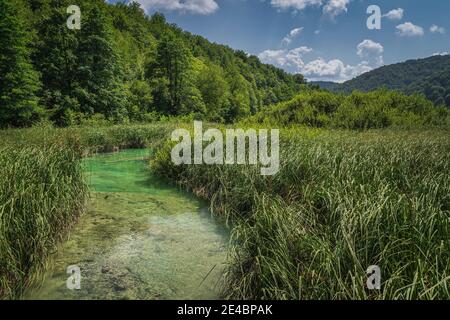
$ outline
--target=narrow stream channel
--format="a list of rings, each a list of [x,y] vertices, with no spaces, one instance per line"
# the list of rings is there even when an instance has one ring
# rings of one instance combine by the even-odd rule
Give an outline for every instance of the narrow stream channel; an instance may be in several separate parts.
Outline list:
[[[72,232],[69,240],[62,245],[54,256],[41,285],[29,290],[24,296],[25,299],[212,299],[219,298],[219,283],[226,257],[228,238],[228,231],[211,217],[205,203],[162,182],[151,173],[145,160],[149,154],[149,150],[126,150],[118,153],[98,155],[84,160],[84,164],[91,191],[91,198],[88,210]],[[69,265],[77,265],[81,270],[81,290],[69,290],[65,284],[69,276],[66,272]]]

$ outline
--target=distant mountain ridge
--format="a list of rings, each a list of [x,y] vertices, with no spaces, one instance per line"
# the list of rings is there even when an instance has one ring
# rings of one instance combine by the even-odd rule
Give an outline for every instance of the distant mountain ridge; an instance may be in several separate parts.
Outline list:
[[[332,82],[326,82],[320,81],[311,83],[319,86],[324,89],[335,92],[340,92],[349,93],[355,90],[358,90],[366,92],[385,87],[392,90],[397,90],[408,94],[419,93],[423,94],[437,105],[445,105],[450,107],[450,55],[439,56],[441,55],[422,59],[410,60],[400,63],[384,66],[369,72],[363,74],[353,79],[341,84]]]
[[[334,92],[339,92],[341,89],[342,84],[330,81],[311,81],[310,83],[314,85],[316,85],[323,89],[325,89]]]

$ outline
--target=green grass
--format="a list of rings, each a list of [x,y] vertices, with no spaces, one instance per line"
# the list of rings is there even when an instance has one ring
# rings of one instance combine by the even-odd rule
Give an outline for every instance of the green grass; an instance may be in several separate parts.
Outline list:
[[[232,233],[233,245],[224,292],[227,298],[244,299],[450,299],[450,240],[449,236],[450,212],[450,136],[447,130],[417,131],[370,131],[362,133],[303,129],[282,130],[280,173],[272,177],[261,177],[258,168],[245,166],[187,166],[175,167],[170,163],[169,144],[160,150],[152,164],[154,169],[210,201],[215,211],[224,215],[235,224]],[[366,287],[366,270],[371,264],[380,266],[382,273],[382,291],[369,291]]]
[[[0,148],[0,174],[2,178],[0,184],[0,297],[13,297],[20,293],[35,277],[44,265],[46,257],[55,250],[57,244],[67,232],[83,211],[87,193],[87,188],[84,182],[79,161],[81,157],[77,150],[68,146],[54,145],[41,145],[17,148],[10,146]]]
[[[166,140],[171,124],[155,124],[153,125],[136,125],[105,127],[86,127],[59,129],[48,127],[37,127],[29,129],[0,131],[0,284],[0,299],[17,298],[32,283],[39,280],[48,257],[57,250],[57,246],[68,233],[84,210],[88,194],[88,189],[83,175],[81,161],[82,157],[95,152],[111,151],[120,148],[135,148],[158,144]]]

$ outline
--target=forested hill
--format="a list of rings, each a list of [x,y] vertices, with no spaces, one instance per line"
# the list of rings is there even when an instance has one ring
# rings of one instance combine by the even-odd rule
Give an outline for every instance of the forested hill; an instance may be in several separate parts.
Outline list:
[[[16,127],[27,126],[42,119],[48,119],[61,126],[76,124],[93,119],[105,118],[116,122],[145,121],[165,116],[190,116],[205,120],[230,122],[257,112],[262,106],[288,100],[300,91],[305,82],[301,75],[291,75],[273,66],[262,64],[258,58],[222,45],[214,44],[201,37],[183,31],[175,25],[167,23],[162,14],[147,16],[137,3],[127,4],[108,4],[101,0],[78,0],[77,4],[81,10],[81,30],[72,30],[67,27],[67,9],[74,1],[58,0],[0,0],[0,127]]]
[[[339,84],[325,83],[325,87],[322,83],[314,83],[325,89],[349,93],[354,90],[369,91],[384,87],[394,90],[398,90],[407,94],[422,93],[436,105],[446,105],[450,107],[450,54],[443,56],[435,56],[424,59],[411,60],[401,63],[385,66],[364,74],[340,85]]]

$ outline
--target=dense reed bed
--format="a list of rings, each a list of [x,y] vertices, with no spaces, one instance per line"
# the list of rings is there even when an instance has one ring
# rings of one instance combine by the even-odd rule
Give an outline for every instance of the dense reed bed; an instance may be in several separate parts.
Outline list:
[[[82,150],[83,154],[87,154],[99,152],[106,152],[128,148],[141,148],[149,146],[155,146],[165,141],[177,123],[158,123],[143,125],[136,124],[130,125],[120,125],[114,126],[108,125],[98,126],[94,125],[86,126],[62,128],[55,128],[46,125],[36,126],[32,128],[24,129],[12,129],[0,131],[1,140],[0,145],[11,144],[15,146],[23,146],[39,144],[53,144],[58,141],[71,141],[76,140]]]
[[[88,194],[88,189],[84,179],[81,161],[83,156],[91,153],[116,150],[121,148],[140,147],[156,144],[166,138],[170,128],[169,124],[138,125],[103,127],[87,127],[59,129],[44,126],[27,129],[0,131],[0,299],[17,298],[26,287],[40,278],[40,272],[45,265],[48,257],[57,250],[58,243],[65,237],[84,210]]]
[[[233,221],[231,260],[226,277],[224,294],[229,298],[246,299],[450,299],[450,265],[450,137],[448,131],[369,131],[364,133],[300,129],[291,129],[282,131],[281,152],[281,170],[276,176],[262,177],[258,168],[247,166],[217,166],[197,165],[174,167],[170,160],[170,143],[160,150],[152,163],[154,170],[169,177],[198,195],[209,200],[213,209]],[[371,291],[366,288],[366,269],[372,265],[379,265],[382,273],[382,289]]]
[[[87,188],[83,178],[80,164],[81,154],[76,148],[66,145],[31,145],[18,148],[12,146],[0,147],[0,272],[0,297],[13,297],[20,293],[38,274],[40,269],[44,266],[49,253],[54,252],[58,243],[74,223],[83,210],[87,194]]]

